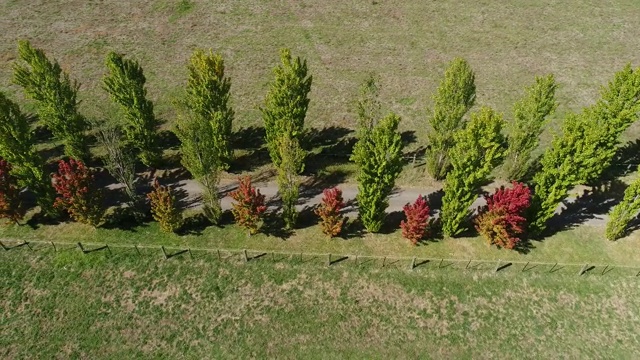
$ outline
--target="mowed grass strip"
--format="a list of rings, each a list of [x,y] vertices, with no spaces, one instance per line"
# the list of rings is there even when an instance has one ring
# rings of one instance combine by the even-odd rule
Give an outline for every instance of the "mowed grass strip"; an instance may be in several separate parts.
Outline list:
[[[0,356],[4,358],[38,357],[145,358],[218,358],[222,357],[335,358],[339,357],[382,358],[540,357],[599,357],[632,358],[638,356],[640,328],[637,279],[564,274],[463,272],[454,270],[418,271],[379,269],[343,266],[329,268],[312,262],[302,264],[265,260],[245,262],[239,259],[220,260],[197,252],[194,259],[178,257],[166,260],[101,252],[84,255],[78,251],[30,251],[26,248],[0,252],[1,289],[0,324]]]

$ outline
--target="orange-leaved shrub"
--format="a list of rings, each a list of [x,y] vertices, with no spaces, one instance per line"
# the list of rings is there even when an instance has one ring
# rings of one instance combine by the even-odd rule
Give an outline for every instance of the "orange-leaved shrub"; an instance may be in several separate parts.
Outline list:
[[[5,159],[0,159],[0,218],[4,218],[8,219],[14,223],[18,223],[24,216],[24,209],[22,206],[19,196],[20,190],[17,184],[17,179],[11,175],[12,166]]]
[[[151,210],[153,218],[158,222],[159,222],[161,230],[168,233],[176,232],[182,226],[183,220],[182,216],[177,206],[175,197],[169,187],[160,185],[157,179],[155,179],[153,185],[153,189],[147,196],[151,203]]]
[[[231,198],[235,201],[232,205],[232,212],[237,224],[248,229],[250,234],[255,234],[259,229],[265,212],[267,208],[265,204],[265,196],[260,193],[260,191],[251,185],[251,177],[247,176],[239,178],[239,188],[230,193]]]
[[[517,182],[513,182],[511,188],[502,187],[496,190],[494,194],[485,197],[487,205],[482,208],[479,215],[475,220],[476,228],[481,235],[491,244],[495,244],[500,248],[515,249],[522,241],[520,235],[524,233],[526,227],[527,219],[523,215],[530,205],[531,199],[531,193],[529,188],[525,184]]]
[[[341,233],[345,220],[341,212],[345,205],[342,195],[342,192],[339,188],[335,187],[334,188],[324,189],[321,205],[314,211],[321,219],[321,225],[323,233],[328,235],[331,237],[335,237]]]
[[[424,237],[427,231],[430,210],[426,200],[421,194],[412,205],[407,203],[403,208],[406,219],[401,222],[400,226],[402,230],[402,236],[411,241],[414,246],[415,244]]]
[[[58,196],[55,200],[54,206],[59,209],[67,211],[75,221],[87,224],[93,226],[98,226],[102,220],[103,214],[101,203],[101,196],[99,190],[96,185],[94,177],[91,171],[82,161],[71,158],[68,162],[60,160],[58,164],[58,172],[53,175],[53,185]]]

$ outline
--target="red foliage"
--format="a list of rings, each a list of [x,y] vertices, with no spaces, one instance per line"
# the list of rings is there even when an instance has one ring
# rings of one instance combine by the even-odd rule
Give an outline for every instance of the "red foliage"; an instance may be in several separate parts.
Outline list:
[[[342,230],[345,220],[341,212],[341,211],[345,206],[342,195],[342,191],[336,187],[328,189],[323,189],[323,195],[322,202],[315,212],[322,220],[321,224],[323,233],[324,233],[332,237],[339,235]]]
[[[154,219],[159,222],[161,230],[168,233],[176,232],[182,225],[183,218],[176,204],[176,200],[172,193],[170,188],[160,185],[157,179],[155,179],[153,185],[153,189],[147,196],[151,203],[151,210]]]
[[[239,225],[248,229],[251,235],[257,233],[263,216],[267,208],[264,203],[266,197],[260,193],[261,192],[251,185],[251,178],[246,176],[239,179],[239,185],[238,189],[230,193],[231,198],[236,202],[232,204],[232,212],[236,221]]]
[[[19,196],[20,190],[17,185],[17,179],[10,174],[12,167],[8,162],[3,159],[0,159],[0,218],[6,218],[17,224],[24,216],[24,210],[20,201]]]
[[[53,175],[54,179],[53,185],[58,195],[53,206],[67,211],[74,220],[94,226],[98,225],[102,219],[101,202],[100,193],[96,187],[94,177],[89,168],[87,168],[83,162],[79,160],[71,159],[67,162],[60,160],[58,164],[58,173]]]
[[[430,209],[424,197],[420,195],[413,204],[407,203],[403,208],[407,221],[403,220],[400,225],[402,232],[402,236],[411,241],[414,246],[415,244],[424,237],[427,231],[429,215]]]
[[[489,197],[485,197],[487,204],[476,219],[476,229],[488,240],[489,244],[494,244],[501,248],[514,249],[521,241],[519,235],[524,233],[526,225],[526,220],[524,213],[530,205],[531,197],[530,189],[522,183],[513,182],[513,187],[508,189],[502,187]]]

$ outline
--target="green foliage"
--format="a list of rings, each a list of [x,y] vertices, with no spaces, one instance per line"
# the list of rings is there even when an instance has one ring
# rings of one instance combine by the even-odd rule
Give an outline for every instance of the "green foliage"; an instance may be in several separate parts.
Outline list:
[[[640,211],[640,178],[638,178],[625,190],[623,200],[611,210],[607,224],[605,233],[607,239],[613,241],[623,237],[626,233],[628,225],[638,214]],[[640,174],[640,170],[639,168],[638,174]]]
[[[536,77],[534,84],[526,88],[525,94],[514,106],[514,121],[509,123],[511,128],[505,162],[503,166],[503,173],[507,180],[521,180],[527,173],[531,165],[531,153],[537,147],[540,135],[549,115],[553,113],[557,107],[557,103],[555,99],[555,93],[557,86],[553,75],[550,74],[544,77]]]
[[[428,134],[429,147],[427,154],[427,169],[435,179],[444,179],[451,166],[450,156],[449,152],[454,145],[454,134],[464,126],[463,117],[474,104],[476,96],[475,75],[468,63],[464,59],[456,58],[449,65],[434,97],[434,107],[433,114],[429,119],[430,130]]]
[[[168,233],[176,232],[182,226],[183,222],[182,216],[177,206],[175,198],[170,188],[160,185],[157,179],[153,182],[153,189],[147,196],[151,203],[151,210],[154,219],[159,222],[161,230]]]
[[[283,205],[283,218],[286,229],[294,229],[297,218],[297,212],[294,206],[298,203],[299,193],[300,179],[298,175],[303,169],[304,165],[304,151],[301,147],[297,139],[290,136],[286,135],[280,138],[280,147],[279,152],[281,157],[281,161],[278,170],[278,181],[279,191]]]
[[[444,234],[448,236],[456,236],[468,228],[465,222],[469,216],[469,208],[477,197],[482,185],[486,182],[491,172],[503,160],[505,149],[505,139],[501,132],[504,125],[503,117],[490,108],[484,107],[472,114],[471,119],[462,130],[458,131],[454,136],[454,146],[450,152],[451,170],[447,176],[444,185],[444,193],[441,219]]]
[[[382,227],[385,216],[385,211],[388,206],[388,197],[391,193],[395,185],[395,181],[400,173],[403,165],[402,153],[403,145],[398,128],[401,118],[394,114],[390,114],[384,118],[369,132],[360,131],[360,137],[354,148],[351,158],[358,166],[358,190],[357,200],[360,219],[367,230],[371,232],[378,232]]]
[[[302,61],[299,57],[293,60],[289,49],[281,49],[281,64],[273,70],[275,77],[274,81],[270,84],[270,89],[265,99],[264,106],[261,110],[265,126],[267,144],[271,158],[275,166],[279,167],[283,156],[279,153],[281,138],[285,135],[294,139],[300,139],[304,126],[304,122],[310,99],[308,95],[311,89],[312,77],[308,72],[306,60]]]
[[[579,184],[595,183],[610,165],[618,146],[620,136],[638,117],[640,110],[640,69],[633,70],[627,65],[623,70],[617,73],[608,87],[603,89],[601,99],[594,105],[586,109],[579,115],[571,114],[565,119],[561,136],[554,138],[552,145],[545,153],[541,161],[542,170],[534,176],[535,189],[529,216],[531,232],[540,234],[545,228],[547,220],[552,217],[560,202],[566,198],[570,189]]]
[[[184,104],[185,111],[179,116],[174,132],[181,142],[182,163],[185,167],[202,186],[204,191],[204,208],[205,214],[212,222],[217,224],[222,213],[220,202],[217,193],[221,170],[227,168],[232,155],[230,141],[234,111],[228,106],[229,100],[230,80],[224,77],[224,63],[221,55],[206,54],[201,50],[196,50],[192,56],[188,67],[189,73]]]
[[[21,187],[28,187],[36,196],[36,200],[46,214],[51,215],[57,215],[53,206],[55,195],[51,183],[44,171],[44,161],[37,152],[35,148],[31,130],[26,117],[20,110],[19,106],[0,92],[0,156],[12,164],[12,175],[16,176]]]
[[[84,132],[89,127],[83,116],[78,113],[77,106],[77,93],[79,86],[75,81],[71,81],[67,73],[63,71],[56,61],[51,62],[42,50],[32,47],[28,41],[20,40],[18,44],[19,55],[24,64],[15,63],[14,68],[14,82],[23,87],[26,95],[37,102],[39,117],[50,130],[55,138],[64,144],[65,154],[70,157],[85,159],[88,155],[88,142]]]
[[[139,158],[146,166],[156,166],[160,160],[161,154],[156,131],[158,122],[153,112],[153,103],[146,98],[145,78],[142,67],[135,60],[125,59],[122,55],[111,52],[107,55],[106,65],[110,73],[103,78],[104,89],[110,94],[112,100],[120,106],[124,115],[125,122],[123,127],[125,136],[129,146],[137,149]]]

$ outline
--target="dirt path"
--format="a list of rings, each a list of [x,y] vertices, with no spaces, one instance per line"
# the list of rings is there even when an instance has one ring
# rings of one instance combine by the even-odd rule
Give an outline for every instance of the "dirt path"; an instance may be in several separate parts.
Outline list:
[[[442,193],[440,188],[397,188],[389,198],[389,206],[386,213],[401,211],[405,204],[414,202],[419,195],[427,196],[429,205],[433,210],[436,218],[442,205],[441,201]],[[176,182],[176,189],[183,191],[184,196],[182,200],[188,208],[199,208],[201,204],[200,199],[201,191],[198,183],[190,179]],[[296,209],[300,210],[320,204],[322,197],[322,189],[307,188],[303,185],[301,189],[301,195]],[[582,218],[579,223],[595,226],[605,226],[608,218],[607,211],[596,211],[589,212],[579,207],[577,210]],[[270,182],[259,182],[254,184],[266,198],[267,203],[273,210],[278,207],[277,197],[278,187],[276,183]],[[228,194],[236,188],[237,184],[233,182],[221,185],[221,202],[223,210],[230,209],[232,200]],[[337,186],[342,190],[345,203],[353,204],[358,192],[357,186],[350,184],[342,184]],[[568,199],[558,207],[557,213],[561,213],[564,208],[576,201],[575,197]],[[469,209],[475,210],[486,203],[480,196]],[[357,209],[351,205],[346,210],[348,216],[356,215]],[[488,186],[484,190],[491,191],[497,186]],[[575,214],[567,214],[571,216]]]

